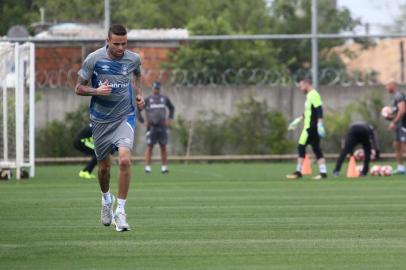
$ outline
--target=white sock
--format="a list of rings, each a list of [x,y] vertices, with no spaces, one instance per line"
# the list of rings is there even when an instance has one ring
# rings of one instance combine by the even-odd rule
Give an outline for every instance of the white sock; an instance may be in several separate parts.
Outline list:
[[[118,197],[117,202],[117,207],[115,212],[118,213],[125,213],[125,208],[126,200],[124,199],[119,199]]]
[[[102,203],[103,205],[110,204],[111,202],[111,195],[109,190],[108,192],[104,193],[102,191]]]
[[[167,170],[167,166],[166,165],[162,165],[161,167],[161,171],[166,171]]]
[[[405,171],[405,168],[403,164],[398,164],[397,166],[397,170],[402,172]]]
[[[147,171],[151,171],[151,166],[147,165],[146,167],[145,165],[145,170]]]
[[[301,164],[297,163],[296,171],[299,172],[301,172],[301,166],[302,168]]]
[[[320,164],[319,167],[320,173],[327,173],[327,169],[325,164]]]

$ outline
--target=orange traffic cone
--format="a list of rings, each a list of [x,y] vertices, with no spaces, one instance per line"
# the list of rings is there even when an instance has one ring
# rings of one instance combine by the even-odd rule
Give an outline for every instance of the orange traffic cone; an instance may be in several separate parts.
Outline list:
[[[351,155],[347,170],[347,178],[355,178],[359,177],[359,172],[356,167],[356,161],[353,155],[352,157]]]
[[[311,161],[308,155],[305,155],[305,157],[302,165],[302,169],[301,171],[302,175],[312,175],[312,170]]]

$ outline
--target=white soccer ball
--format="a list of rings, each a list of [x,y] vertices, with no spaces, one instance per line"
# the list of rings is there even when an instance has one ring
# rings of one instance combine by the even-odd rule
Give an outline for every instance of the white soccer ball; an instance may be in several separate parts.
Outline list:
[[[389,120],[393,118],[393,111],[391,107],[389,106],[384,106],[381,111],[381,115],[386,119]]]
[[[383,176],[391,176],[392,174],[392,167],[389,165],[385,165],[381,167],[380,171],[380,175]]]
[[[381,168],[382,167],[378,165],[374,165],[370,170],[370,174],[373,176],[379,176],[380,174]]]

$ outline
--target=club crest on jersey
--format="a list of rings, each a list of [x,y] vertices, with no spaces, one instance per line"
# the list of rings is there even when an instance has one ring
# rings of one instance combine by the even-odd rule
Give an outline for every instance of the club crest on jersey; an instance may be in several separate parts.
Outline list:
[[[127,75],[128,73],[128,66],[127,65],[123,65],[122,68],[122,73],[123,75]]]

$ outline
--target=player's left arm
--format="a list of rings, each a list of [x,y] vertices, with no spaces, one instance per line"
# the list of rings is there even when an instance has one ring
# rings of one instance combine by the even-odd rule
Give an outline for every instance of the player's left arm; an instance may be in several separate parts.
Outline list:
[[[166,119],[166,124],[169,126],[174,118],[175,108],[173,104],[169,98],[167,96],[165,103],[165,104],[167,107],[169,111],[169,115],[167,121]]]

